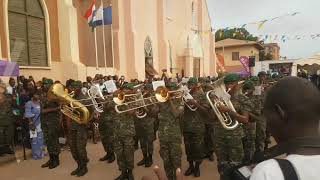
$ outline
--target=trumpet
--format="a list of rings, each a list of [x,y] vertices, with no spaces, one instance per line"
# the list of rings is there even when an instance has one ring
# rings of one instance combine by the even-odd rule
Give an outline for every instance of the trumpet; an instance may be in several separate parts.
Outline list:
[[[235,109],[231,101],[230,100],[230,96],[227,92],[225,88],[225,86],[223,82],[223,78],[220,79],[213,83],[213,90],[208,91],[206,95],[208,101],[215,113],[223,127],[228,130],[232,130],[238,127],[239,125],[238,121],[237,121],[231,117],[229,113],[223,113],[219,111],[218,107],[219,105],[223,105],[228,107],[233,111],[235,111]],[[211,94],[214,94],[213,98],[210,97],[212,97]],[[212,100],[213,99],[213,103]]]

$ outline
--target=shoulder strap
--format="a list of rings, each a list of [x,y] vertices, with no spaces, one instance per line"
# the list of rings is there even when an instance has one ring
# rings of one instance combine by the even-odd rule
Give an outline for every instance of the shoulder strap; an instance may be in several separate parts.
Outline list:
[[[284,176],[284,179],[287,180],[299,180],[295,170],[291,162],[285,159],[275,159],[278,163]]]

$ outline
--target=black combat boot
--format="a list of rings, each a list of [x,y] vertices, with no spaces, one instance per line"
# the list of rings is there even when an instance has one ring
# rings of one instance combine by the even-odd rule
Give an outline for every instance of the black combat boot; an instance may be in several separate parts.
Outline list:
[[[49,166],[52,162],[53,159],[51,158],[53,158],[51,153],[50,155],[49,153],[49,160],[45,163],[41,165],[41,168],[44,168],[49,167]]]
[[[127,179],[130,180],[134,180],[134,176],[133,175],[132,170],[128,169],[127,172]]]
[[[106,155],[99,159],[99,161],[106,161],[108,159],[109,155],[108,152]]]
[[[127,179],[127,171],[123,170],[122,170],[120,176],[119,176],[114,180],[123,180]]]
[[[115,156],[114,152],[110,153],[110,156],[108,157],[108,161],[106,162],[110,163],[113,163],[115,160]]]
[[[53,160],[51,164],[49,164],[49,169],[51,169],[55,168],[60,165],[59,159],[59,155],[51,155],[53,156]]]
[[[77,175],[78,171],[79,173],[80,167],[80,165],[78,161],[77,164],[77,168],[73,171],[71,173],[72,176]]]
[[[189,166],[187,170],[185,171],[184,175],[187,176],[191,176],[189,175],[193,174],[194,170],[194,166],[193,161],[189,161]]]
[[[196,161],[195,164],[194,170],[193,174],[194,172],[194,177],[200,177],[200,167],[199,167],[201,163],[201,161]]]
[[[147,168],[152,166],[153,162],[152,154],[153,153],[149,154],[145,162],[145,167]]]
[[[143,159],[137,163],[137,166],[142,166],[146,164],[147,158],[147,154],[143,153]]]
[[[76,175],[78,176],[76,177],[80,177],[83,176],[88,172],[87,165],[86,163],[81,163],[80,166],[80,168]]]

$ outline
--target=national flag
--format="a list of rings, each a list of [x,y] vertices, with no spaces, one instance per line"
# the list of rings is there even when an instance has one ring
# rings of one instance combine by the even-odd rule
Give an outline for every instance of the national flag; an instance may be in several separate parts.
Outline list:
[[[93,16],[94,18],[94,12],[96,8],[95,7],[96,0],[93,0],[92,4],[91,5],[88,10],[87,9],[85,16],[83,16],[87,19],[89,26],[92,26]]]
[[[92,24],[93,26],[94,27],[102,25],[108,25],[112,24],[112,7],[110,6],[106,8],[104,8],[101,6],[95,11],[94,12]]]

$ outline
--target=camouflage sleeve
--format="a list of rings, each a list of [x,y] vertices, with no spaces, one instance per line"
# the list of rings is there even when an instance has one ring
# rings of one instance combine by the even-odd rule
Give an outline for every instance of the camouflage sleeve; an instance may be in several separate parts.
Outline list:
[[[253,106],[253,102],[247,97],[243,95],[239,95],[238,99],[241,107],[241,111],[252,112],[253,112],[254,108]]]

